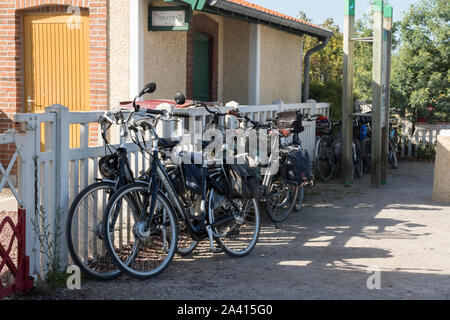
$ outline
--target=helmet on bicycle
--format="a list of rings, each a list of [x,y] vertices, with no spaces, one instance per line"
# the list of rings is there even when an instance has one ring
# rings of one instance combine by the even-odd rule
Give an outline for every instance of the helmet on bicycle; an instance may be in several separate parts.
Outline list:
[[[100,172],[103,178],[108,179],[114,179],[117,175],[118,157],[116,154],[112,154],[103,157],[99,160],[99,164],[98,164]]]

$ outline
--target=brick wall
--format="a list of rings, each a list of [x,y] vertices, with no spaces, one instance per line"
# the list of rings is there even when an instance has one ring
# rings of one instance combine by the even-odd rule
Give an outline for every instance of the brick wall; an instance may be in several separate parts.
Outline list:
[[[209,90],[210,92],[211,101],[218,101],[218,58],[219,26],[217,22],[205,14],[197,14],[193,16],[187,36],[187,62],[186,95],[187,99],[192,99],[193,95],[193,85],[194,63],[193,40],[196,32],[200,32],[208,36],[211,40],[210,51],[210,67],[212,79]]]
[[[6,130],[14,128],[13,118],[14,114],[24,112],[24,106],[22,50],[22,17],[24,13],[60,12],[67,12],[68,6],[77,6],[89,11],[90,21],[90,111],[106,110],[108,103],[108,82],[107,65],[108,61],[107,48],[107,0],[1,0],[0,5],[0,133]],[[15,150],[14,146],[0,146],[0,160],[4,166]]]

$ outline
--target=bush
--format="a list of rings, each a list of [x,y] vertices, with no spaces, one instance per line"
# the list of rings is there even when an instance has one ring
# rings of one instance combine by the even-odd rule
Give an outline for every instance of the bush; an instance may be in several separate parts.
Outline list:
[[[342,84],[334,81],[329,81],[325,83],[312,82],[310,88],[310,98],[315,100],[318,102],[326,102],[330,103],[330,118],[333,120],[338,121],[342,119]]]

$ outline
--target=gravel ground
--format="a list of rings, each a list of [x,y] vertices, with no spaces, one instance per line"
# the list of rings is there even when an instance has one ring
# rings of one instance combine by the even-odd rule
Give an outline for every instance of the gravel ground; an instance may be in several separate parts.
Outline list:
[[[434,163],[401,162],[398,170],[392,171],[388,185],[378,189],[370,189],[370,175],[366,175],[349,188],[337,183],[321,184],[307,191],[304,207],[300,213],[292,213],[288,219],[277,228],[264,218],[258,245],[250,256],[240,259],[230,258],[224,254],[210,254],[205,245],[188,258],[176,258],[168,269],[156,278],[145,281],[139,281],[123,276],[116,280],[107,282],[83,281],[81,290],[60,289],[51,297],[35,296],[27,297],[34,299],[267,299],[450,299],[450,250],[448,245],[450,240],[450,205],[431,202]],[[380,289],[369,290],[367,286],[370,268],[380,271]]]

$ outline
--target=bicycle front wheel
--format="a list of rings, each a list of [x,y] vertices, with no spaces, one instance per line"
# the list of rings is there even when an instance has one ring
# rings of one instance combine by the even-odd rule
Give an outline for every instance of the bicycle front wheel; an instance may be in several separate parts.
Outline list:
[[[322,136],[317,143],[315,153],[315,163],[316,175],[325,181],[330,181],[334,174],[334,169],[332,157],[333,157],[331,144],[329,142],[329,138],[326,136]]]
[[[245,200],[234,199],[235,204],[240,208],[235,208],[226,198],[218,196],[213,188],[209,195],[209,221],[216,236],[215,239],[218,245],[223,248],[223,251],[230,256],[235,257],[242,257],[248,255],[254,248],[258,240],[260,229],[260,211],[257,199]]]
[[[73,201],[69,209],[66,224],[66,239],[70,255],[74,263],[87,275],[98,280],[110,280],[120,275],[121,271],[117,267],[108,253],[103,243],[102,230],[102,223],[103,213],[108,201],[115,192],[115,184],[112,182],[97,182],[82,190]]]
[[[171,262],[177,249],[177,220],[173,209],[165,196],[159,190],[156,195],[156,202],[153,213],[149,213],[153,197],[148,192],[149,187],[147,183],[137,182],[119,189],[111,199],[106,208],[104,214],[103,234],[106,248],[119,268],[131,276],[140,279],[147,279],[157,275],[165,270]],[[148,216],[152,216],[149,228],[147,226]]]

